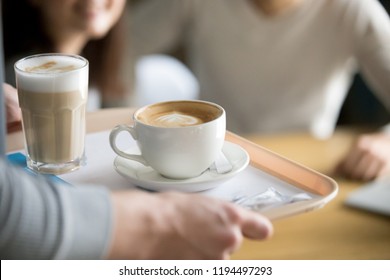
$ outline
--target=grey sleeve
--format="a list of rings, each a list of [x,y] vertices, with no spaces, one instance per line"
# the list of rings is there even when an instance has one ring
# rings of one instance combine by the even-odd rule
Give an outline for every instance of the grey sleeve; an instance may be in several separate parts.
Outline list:
[[[99,259],[105,257],[107,249],[111,239],[112,229],[112,208],[108,189],[96,186],[84,187],[63,185],[53,183],[40,176],[33,176],[28,174],[20,168],[12,166],[0,158],[0,259]]]

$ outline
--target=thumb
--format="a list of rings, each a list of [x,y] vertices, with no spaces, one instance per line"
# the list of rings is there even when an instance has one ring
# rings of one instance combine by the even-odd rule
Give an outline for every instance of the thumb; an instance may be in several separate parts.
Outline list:
[[[251,239],[257,239],[259,240],[269,238],[273,233],[273,226],[269,219],[257,213],[245,210],[246,211],[246,215],[245,215],[241,225],[242,231],[244,236]]]

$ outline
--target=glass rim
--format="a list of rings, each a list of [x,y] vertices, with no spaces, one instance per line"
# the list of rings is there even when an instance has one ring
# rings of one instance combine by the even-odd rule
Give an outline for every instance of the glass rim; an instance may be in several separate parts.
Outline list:
[[[89,66],[89,61],[84,57],[80,55],[75,54],[57,53],[38,53],[40,54],[35,54],[24,57],[18,60],[14,63],[14,69],[23,73],[26,73],[36,75],[55,75],[69,73],[81,70]],[[52,73],[48,72],[30,72],[17,66],[21,63],[28,60],[39,57],[50,57],[48,56],[57,57],[67,57],[76,59],[84,62],[81,66],[75,69],[69,70],[70,71]]]

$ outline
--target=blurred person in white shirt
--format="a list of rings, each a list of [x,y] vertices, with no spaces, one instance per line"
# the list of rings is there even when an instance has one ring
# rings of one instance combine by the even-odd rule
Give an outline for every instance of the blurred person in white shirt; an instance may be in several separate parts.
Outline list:
[[[390,108],[390,18],[377,0],[244,0],[215,0],[211,1],[197,0],[138,0],[131,9],[132,49],[135,57],[151,53],[168,53],[181,45],[186,53],[185,59],[199,81],[200,89],[200,98],[218,103],[226,109],[228,130],[241,134],[286,132],[291,131],[306,131],[319,138],[329,138],[334,131],[340,110],[355,74],[359,71],[384,105]],[[372,135],[365,135],[358,139],[351,151],[336,168],[338,172],[355,179],[370,180],[390,171],[390,136],[382,132]]]

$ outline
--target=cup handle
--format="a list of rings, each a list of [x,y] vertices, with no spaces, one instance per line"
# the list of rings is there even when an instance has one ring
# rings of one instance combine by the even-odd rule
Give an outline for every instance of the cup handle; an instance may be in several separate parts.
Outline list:
[[[135,130],[134,127],[129,126],[125,125],[116,125],[118,126],[114,127],[110,133],[109,140],[111,147],[115,153],[122,157],[139,162],[144,165],[148,166],[147,162],[145,160],[142,156],[143,155],[130,154],[126,153],[119,149],[116,145],[116,138],[119,133],[123,131],[127,131],[131,135],[134,140],[137,140],[137,135]]]

